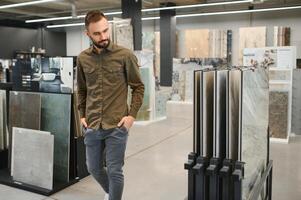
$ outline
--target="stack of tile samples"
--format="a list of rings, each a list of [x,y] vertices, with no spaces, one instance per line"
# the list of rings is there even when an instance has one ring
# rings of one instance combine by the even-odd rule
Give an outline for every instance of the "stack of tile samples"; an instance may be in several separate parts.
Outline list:
[[[248,199],[253,189],[258,183],[265,168],[267,163],[268,153],[268,121],[269,93],[268,70],[264,68],[235,68],[231,69],[205,69],[194,72],[194,140],[193,151],[189,156],[189,162],[185,163],[185,168],[188,169],[189,176],[188,185],[189,185],[188,198],[190,200],[202,199],[206,200],[225,199],[233,199],[235,194],[239,194],[242,200]]]
[[[62,94],[40,93],[10,91],[9,105],[10,115],[9,114],[10,151],[11,159],[10,164],[11,174],[14,180],[39,187],[43,187],[50,190],[52,189],[52,180],[50,185],[49,183],[49,177],[53,177],[54,183],[58,182],[63,183],[68,183],[70,179],[69,175],[70,163],[71,112],[71,94]],[[45,168],[41,165],[36,165],[33,163],[39,163],[41,160],[46,159],[49,166],[53,162],[53,169],[50,173],[50,167]],[[36,178],[34,182],[29,182],[28,175],[29,172]],[[27,156],[30,155],[35,155],[36,152],[40,152],[45,156]],[[46,170],[48,174],[47,176],[39,176]],[[26,135],[26,139],[21,136]],[[27,159],[19,159],[22,157]],[[27,170],[23,170],[23,168],[27,168]]]

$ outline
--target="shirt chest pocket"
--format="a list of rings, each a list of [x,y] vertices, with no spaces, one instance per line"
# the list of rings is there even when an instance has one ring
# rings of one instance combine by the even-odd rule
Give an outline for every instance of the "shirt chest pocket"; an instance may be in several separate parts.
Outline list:
[[[125,80],[125,76],[126,76],[124,67],[122,66],[115,66],[113,67],[105,66],[103,67],[105,75],[109,82],[114,83],[118,82],[123,81]]]
[[[89,67],[89,68],[87,67],[85,68],[83,68],[83,69],[85,76],[87,85],[91,85],[95,84],[95,83],[97,79],[97,70],[95,68]]]

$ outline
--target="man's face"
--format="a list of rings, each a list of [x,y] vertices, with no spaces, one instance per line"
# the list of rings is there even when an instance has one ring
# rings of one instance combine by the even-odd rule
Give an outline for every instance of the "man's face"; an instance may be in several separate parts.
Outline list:
[[[90,23],[88,27],[87,26],[87,31],[86,33],[96,47],[102,49],[107,47],[109,43],[109,25],[108,21],[104,18],[103,18],[97,22],[93,23]]]

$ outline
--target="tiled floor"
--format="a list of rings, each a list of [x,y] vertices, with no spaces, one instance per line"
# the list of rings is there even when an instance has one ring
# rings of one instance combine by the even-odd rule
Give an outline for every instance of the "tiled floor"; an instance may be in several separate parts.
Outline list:
[[[192,147],[192,121],[185,119],[175,118],[162,121],[145,126],[136,125],[131,129],[128,145],[124,170],[125,172],[125,179],[124,200],[183,200],[186,195],[187,182],[186,177],[186,172],[183,168],[183,164]],[[299,153],[301,149],[301,137],[294,137],[289,145],[281,144],[271,144],[271,157],[274,161],[273,192],[273,200],[301,200],[301,161]],[[49,197],[47,197],[5,186],[0,184],[0,200],[102,200],[104,194],[101,189],[91,177],[87,177],[74,185]]]

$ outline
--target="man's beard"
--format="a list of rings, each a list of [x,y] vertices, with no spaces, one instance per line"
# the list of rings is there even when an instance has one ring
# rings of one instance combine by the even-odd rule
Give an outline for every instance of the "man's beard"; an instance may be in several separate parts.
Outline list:
[[[110,40],[108,39],[102,40],[99,42],[94,41],[90,36],[91,42],[92,40],[93,45],[100,49],[105,49],[109,46]],[[107,43],[105,44],[101,44],[104,42],[107,41]]]

